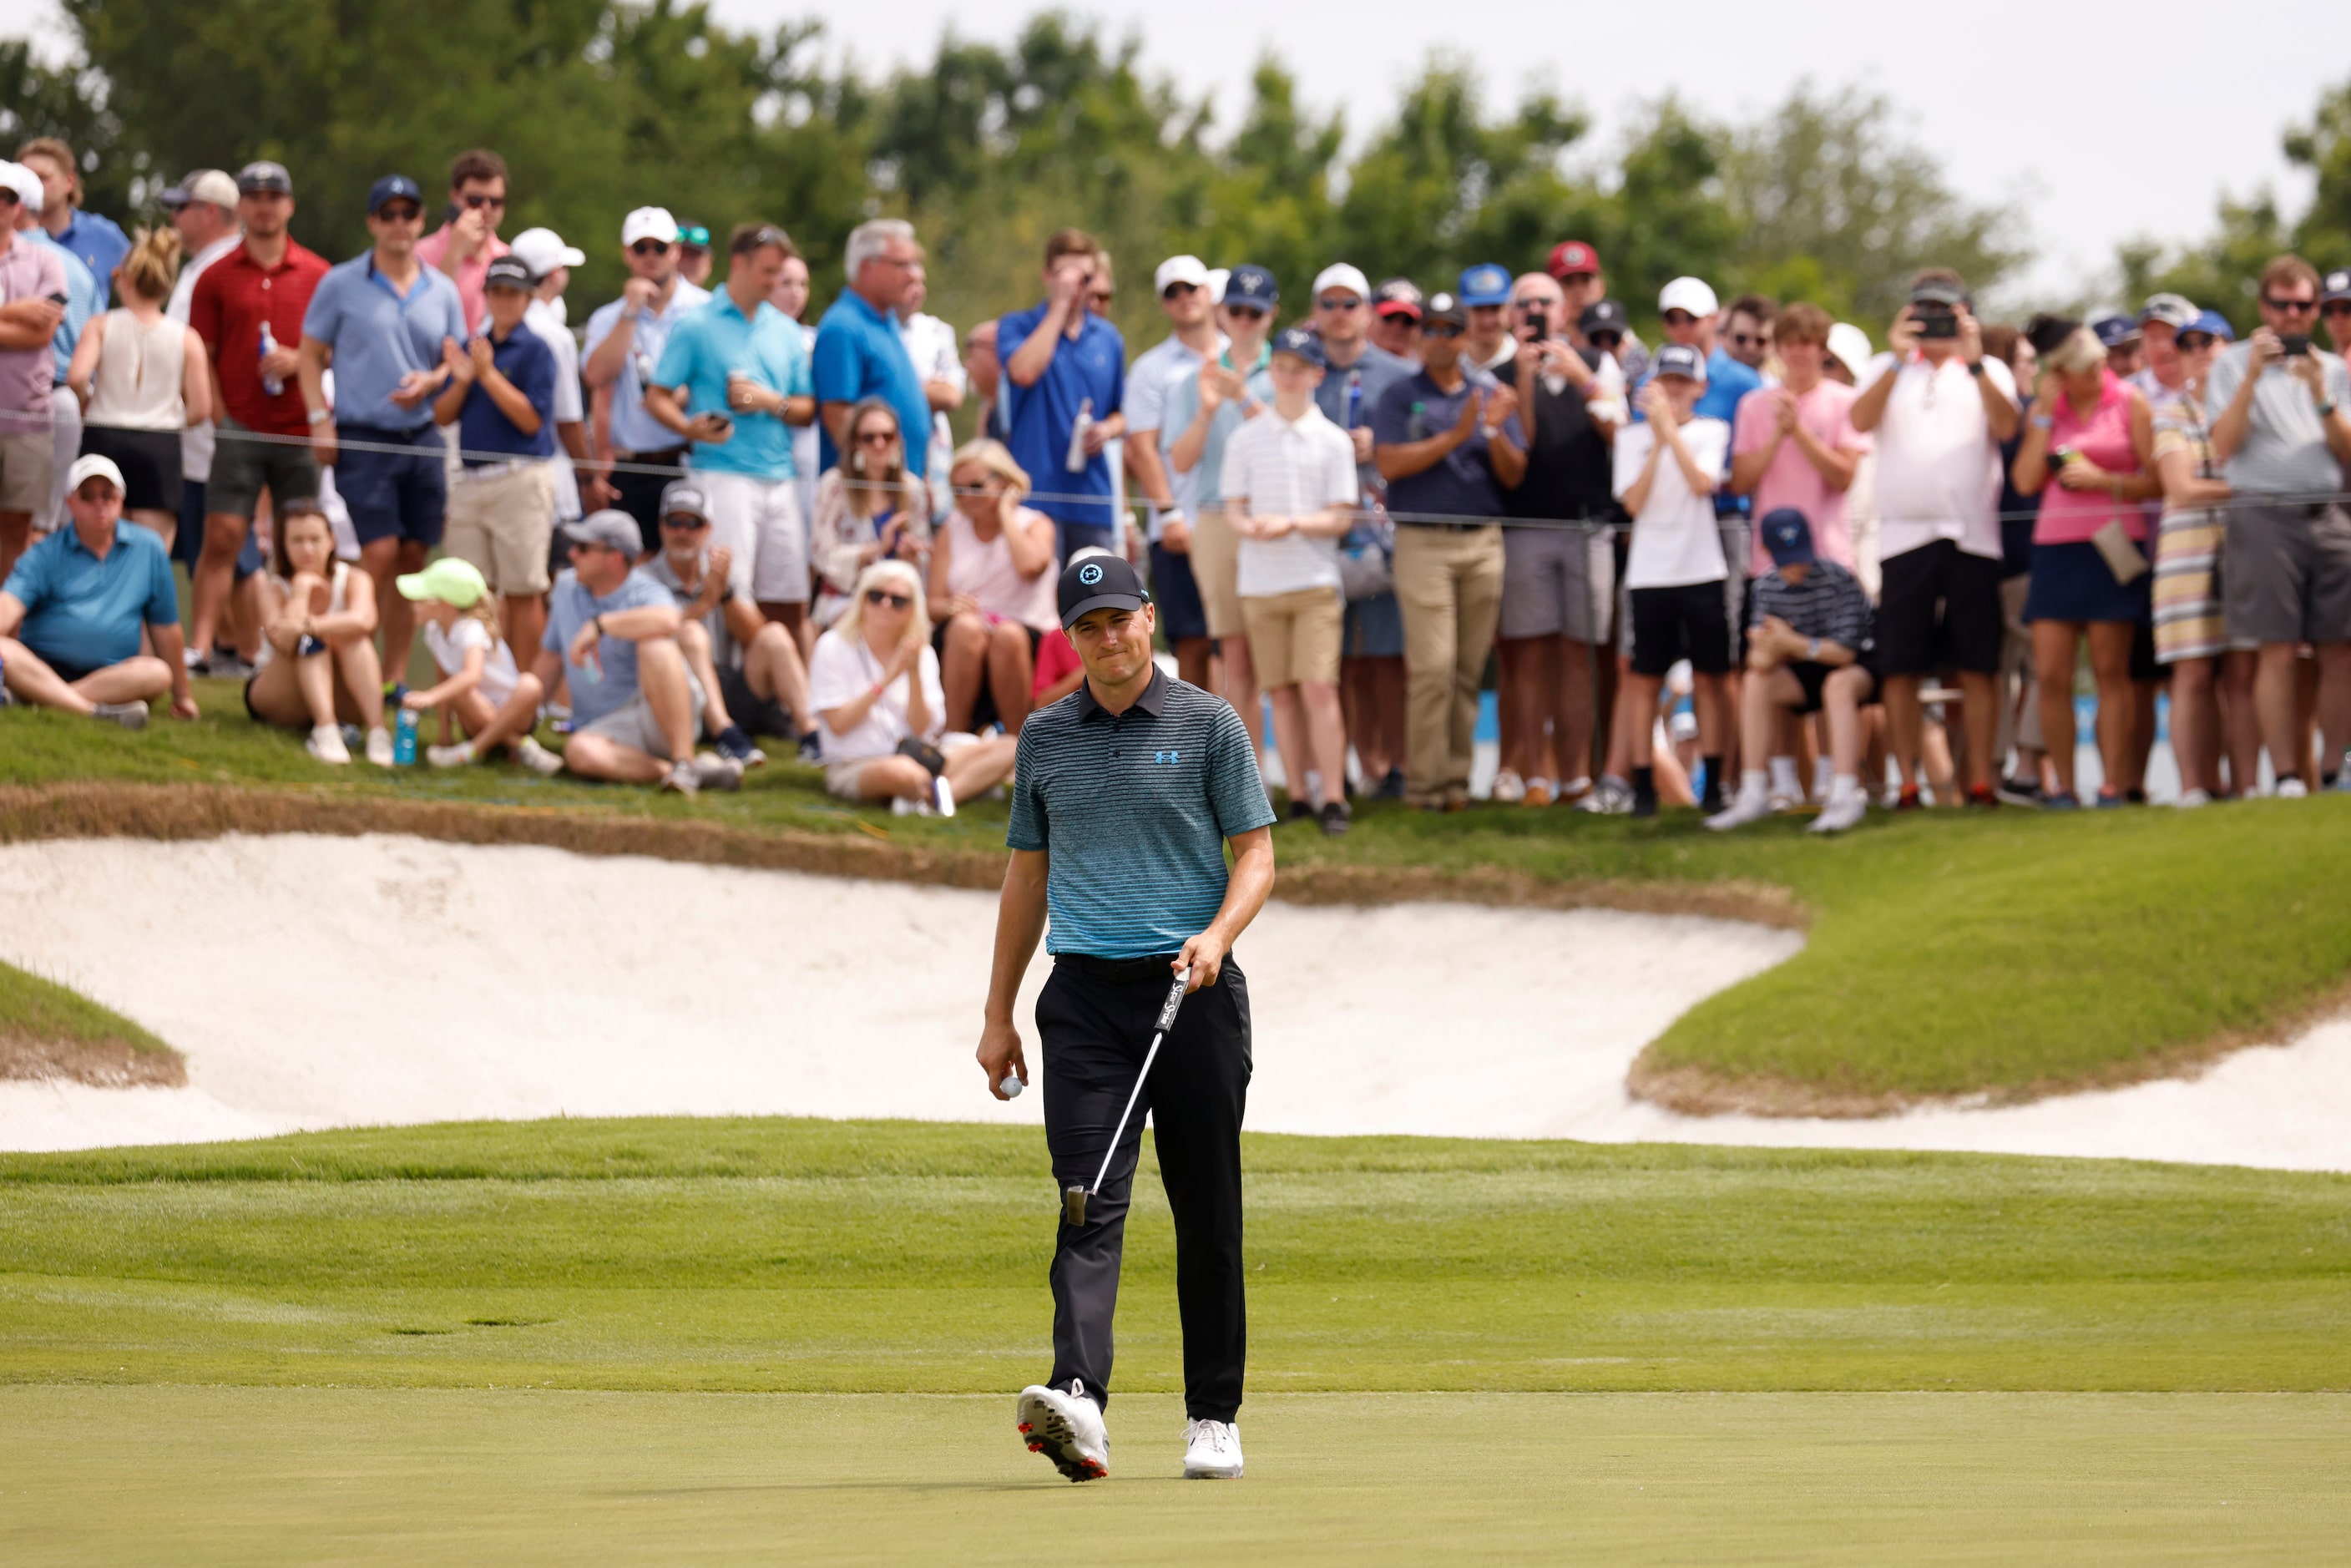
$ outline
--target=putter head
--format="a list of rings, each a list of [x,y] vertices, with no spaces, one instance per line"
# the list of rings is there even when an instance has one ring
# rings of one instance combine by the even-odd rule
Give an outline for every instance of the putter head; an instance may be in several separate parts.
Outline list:
[[[1082,1185],[1072,1185],[1064,1190],[1064,1222],[1073,1228],[1083,1228],[1088,1192]]]

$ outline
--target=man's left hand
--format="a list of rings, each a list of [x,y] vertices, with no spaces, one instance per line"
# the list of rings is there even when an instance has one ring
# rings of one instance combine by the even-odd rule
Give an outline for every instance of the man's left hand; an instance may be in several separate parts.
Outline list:
[[[582,624],[571,642],[567,653],[568,662],[576,666],[585,666],[590,655],[601,643],[601,634],[592,620]]]
[[[192,721],[200,717],[200,709],[192,691],[173,695],[170,710],[173,717],[182,720]]]
[[[1213,928],[1204,931],[1186,941],[1172,967],[1175,973],[1189,968],[1191,973],[1186,994],[1217,983],[1228,946]]]

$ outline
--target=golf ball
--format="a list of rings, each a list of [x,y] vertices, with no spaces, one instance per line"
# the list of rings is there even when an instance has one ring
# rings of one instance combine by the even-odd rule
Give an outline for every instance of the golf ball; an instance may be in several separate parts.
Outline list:
[[[1026,1086],[1015,1072],[1008,1072],[998,1086],[1007,1100],[1018,1098]]]

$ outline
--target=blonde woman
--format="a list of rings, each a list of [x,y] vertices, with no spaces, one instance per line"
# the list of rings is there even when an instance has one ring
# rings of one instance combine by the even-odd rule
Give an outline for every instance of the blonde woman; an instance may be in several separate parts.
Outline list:
[[[949,729],[972,732],[995,720],[1016,735],[1029,715],[1037,650],[1042,638],[1059,631],[1056,606],[1056,530],[1053,518],[1019,504],[1029,489],[1029,477],[1001,443],[980,439],[956,451],[949,469],[955,504],[934,540],[929,572],[929,599],[938,609],[939,628],[934,644],[939,653]]]
[[[817,714],[828,791],[856,802],[891,800],[894,811],[952,815],[956,803],[991,788],[1010,773],[1017,743],[1008,736],[978,737],[946,734],[938,662],[929,642],[929,620],[921,577],[908,561],[883,559],[861,572],[841,614],[817,642],[810,670],[810,702]]]
[[[845,427],[841,464],[824,475],[818,486],[811,522],[811,559],[820,580],[810,620],[819,628],[830,626],[848,607],[848,596],[867,566],[885,558],[914,562],[919,569],[931,546],[927,495],[923,486],[908,475],[898,414],[885,400],[872,396],[855,403]]]
[[[204,343],[192,328],[164,314],[179,271],[181,243],[173,229],[141,230],[113,276],[123,303],[86,324],[68,367],[68,382],[83,407],[82,453],[108,455],[124,474],[124,514],[159,535],[169,550],[174,541],[182,498],[181,433],[211,418],[211,378]]]

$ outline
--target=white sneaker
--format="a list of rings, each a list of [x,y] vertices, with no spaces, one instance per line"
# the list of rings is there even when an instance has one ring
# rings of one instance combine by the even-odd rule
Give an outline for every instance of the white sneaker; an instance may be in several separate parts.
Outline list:
[[[1526,790],[1524,781],[1514,769],[1505,768],[1499,770],[1493,780],[1490,798],[1499,802],[1515,804],[1524,800]]]
[[[367,762],[381,768],[392,768],[394,764],[394,749],[392,738],[387,728],[378,727],[368,731],[364,744],[364,753]]]
[[[1186,1479],[1240,1479],[1243,1474],[1243,1458],[1237,1426],[1218,1420],[1188,1420],[1186,1428],[1186,1452],[1184,1474]]]
[[[99,703],[94,705],[91,716],[101,721],[113,723],[127,729],[139,730],[145,727],[149,715],[149,705],[142,699],[118,703]]]
[[[1767,797],[1768,813],[1771,815],[1782,815],[1795,811],[1807,802],[1796,796],[1774,791]]]
[[[956,813],[956,805],[952,787],[946,777],[943,774],[935,777],[933,782],[933,794],[935,811],[942,817],[952,818]]]
[[[339,727],[331,725],[315,727],[304,747],[313,758],[330,766],[346,766],[352,760]]]
[[[1633,804],[1633,793],[1628,783],[1611,775],[1604,775],[1597,785],[1576,804],[1577,810],[1601,815],[1625,815],[1630,813]]]
[[[701,786],[731,792],[740,790],[744,770],[744,764],[712,752],[704,752],[694,758],[694,765]]]
[[[2275,798],[2283,800],[2295,800],[2305,799],[2308,794],[2307,786],[2300,777],[2293,777],[2280,781],[2276,786]]]
[[[660,789],[684,795],[690,798],[698,792],[701,783],[699,773],[692,758],[674,760],[670,770],[660,782]]]
[[[1100,1407],[1084,1394],[1082,1381],[1073,1379],[1069,1392],[1040,1385],[1023,1389],[1017,1403],[1018,1428],[1030,1452],[1044,1454],[1064,1477],[1073,1482],[1106,1478],[1108,1471],[1107,1429]],[[1233,1462],[1238,1466],[1238,1444],[1233,1448]]]
[[[1839,797],[1834,796],[1807,831],[1814,833],[1831,834],[1844,831],[1864,821],[1868,807],[1866,792],[1856,789]]]
[[[934,808],[929,801],[903,797],[893,797],[891,804],[893,816],[929,816],[934,814]]]
[[[1704,825],[1713,831],[1727,831],[1761,821],[1776,813],[1778,809],[1765,792],[1750,792],[1743,788],[1729,808],[1705,819]]]
[[[429,767],[441,768],[467,766],[474,760],[473,747],[469,742],[445,746],[434,745],[426,747],[426,759]]]
[[[2179,809],[2198,809],[2210,804],[2211,797],[2209,792],[2199,788],[2187,790],[2177,800],[2176,806]]]
[[[563,769],[562,758],[542,747],[534,737],[524,736],[517,741],[513,749],[515,760],[540,777],[551,777]]]

